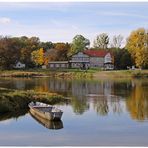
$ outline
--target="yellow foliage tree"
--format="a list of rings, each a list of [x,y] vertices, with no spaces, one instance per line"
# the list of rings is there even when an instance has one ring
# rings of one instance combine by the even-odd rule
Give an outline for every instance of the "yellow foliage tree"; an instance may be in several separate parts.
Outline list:
[[[44,62],[44,53],[43,48],[38,49],[40,50],[36,50],[31,53],[32,61],[36,64],[34,65],[41,66]]]
[[[129,51],[130,52],[132,57],[135,62],[136,66],[140,68],[146,67],[148,64],[148,34],[147,30],[143,29],[145,28],[139,28],[141,29],[137,29],[137,30],[132,32],[127,40],[127,44],[126,47]]]

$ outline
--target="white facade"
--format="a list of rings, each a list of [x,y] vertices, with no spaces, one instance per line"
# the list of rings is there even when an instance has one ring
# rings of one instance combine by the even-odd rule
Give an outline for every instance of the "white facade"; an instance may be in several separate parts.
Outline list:
[[[25,64],[24,64],[19,61],[19,63],[18,61],[14,67],[15,68],[22,69],[20,68],[25,68]]]
[[[110,53],[107,53],[104,58],[104,63],[112,63],[112,58]]]
[[[90,59],[90,57],[82,52],[80,52],[72,56],[71,61],[70,59],[71,67],[74,68],[80,68],[82,65],[83,64],[86,66],[84,67],[89,67]]]

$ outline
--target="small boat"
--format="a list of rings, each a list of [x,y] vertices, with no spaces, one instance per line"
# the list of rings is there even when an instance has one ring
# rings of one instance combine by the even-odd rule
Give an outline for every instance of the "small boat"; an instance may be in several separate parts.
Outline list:
[[[39,123],[45,127],[49,129],[56,130],[62,129],[63,127],[63,122],[61,120],[55,121],[51,121],[47,119],[41,117],[37,114],[31,110],[29,112],[32,118],[34,119]]]
[[[63,111],[53,106],[40,102],[32,102],[28,104],[29,107],[31,112],[33,112],[37,115],[45,119],[52,120],[61,120],[61,119],[63,112]]]

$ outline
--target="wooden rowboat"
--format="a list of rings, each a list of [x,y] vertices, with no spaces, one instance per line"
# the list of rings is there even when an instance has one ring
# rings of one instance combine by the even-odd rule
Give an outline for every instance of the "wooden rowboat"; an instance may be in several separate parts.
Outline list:
[[[55,108],[55,107],[44,103],[38,102],[33,102],[29,103],[30,112],[34,113],[42,118],[49,120],[61,120],[61,119],[63,113],[63,111],[59,110],[61,109]]]

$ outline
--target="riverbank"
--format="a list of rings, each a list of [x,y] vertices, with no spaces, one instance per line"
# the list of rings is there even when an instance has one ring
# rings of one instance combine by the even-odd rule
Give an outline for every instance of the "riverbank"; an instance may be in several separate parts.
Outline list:
[[[93,77],[97,79],[100,78],[148,78],[148,70],[116,70],[112,71],[100,71],[93,74]]]
[[[52,77],[59,78],[57,77],[64,78],[70,78],[68,79],[76,78],[92,78],[93,76],[94,70],[86,71],[85,71],[74,69],[66,70],[68,69],[62,70],[53,70],[53,71],[46,69],[45,70],[41,69],[32,69],[30,70],[6,70],[2,71],[1,69],[0,73],[0,77]]]
[[[47,77],[64,78],[70,79],[77,78],[97,78],[95,79],[102,78],[123,78],[127,77],[136,78],[148,78],[148,70],[120,70],[106,71],[102,71],[99,69],[92,69],[85,71],[77,69],[73,69],[57,70],[53,70],[53,71],[46,69],[45,70],[41,69],[34,69],[30,70],[13,70],[7,71],[9,70],[0,71],[0,77]]]
[[[63,96],[56,93],[42,92],[37,92],[33,90],[26,90],[28,91],[20,90],[7,89],[5,88],[0,88],[0,114],[10,112],[17,112],[19,110],[27,109],[28,107],[28,103],[30,103],[32,101],[39,101],[53,105],[56,104],[61,103],[65,103],[69,100],[63,97]]]

